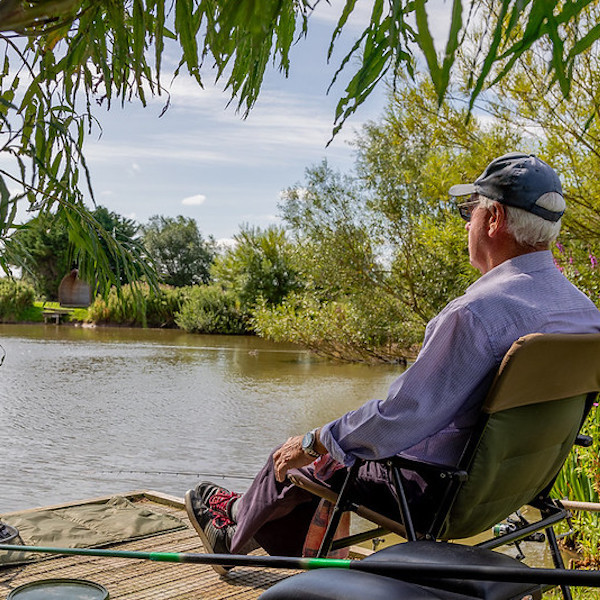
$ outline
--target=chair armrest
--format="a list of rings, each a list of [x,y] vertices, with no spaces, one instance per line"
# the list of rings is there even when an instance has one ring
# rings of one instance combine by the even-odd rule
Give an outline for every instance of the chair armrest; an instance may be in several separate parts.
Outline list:
[[[370,521],[389,531],[406,538],[406,530],[404,525],[377,512],[363,505],[351,503],[350,510],[354,511],[357,515]],[[336,505],[338,494],[332,490],[309,479],[301,473],[288,474],[288,479],[295,485],[309,492]]]
[[[444,464],[421,460],[401,455],[396,455],[381,462],[389,462],[398,467],[412,470],[421,473],[438,474],[440,478],[451,478],[463,482],[468,479],[468,473],[465,471],[456,467]]]

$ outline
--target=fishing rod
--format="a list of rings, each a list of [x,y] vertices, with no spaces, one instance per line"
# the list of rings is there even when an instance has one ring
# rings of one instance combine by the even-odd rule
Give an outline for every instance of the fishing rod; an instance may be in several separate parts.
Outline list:
[[[122,474],[138,474],[161,475],[193,476],[198,478],[203,477],[226,479],[253,480],[254,476],[239,474],[233,474],[227,473],[223,474],[215,473],[210,473],[195,471],[154,470],[142,470],[120,469],[111,470],[87,471],[90,473],[113,474],[121,475]]]
[[[186,564],[219,565],[237,567],[257,567],[281,569],[310,570],[321,568],[332,568],[356,570],[381,575],[396,577],[400,575],[406,581],[418,581],[431,578],[464,579],[487,581],[505,581],[524,583],[600,587],[600,572],[559,569],[465,565],[423,564],[405,563],[398,561],[382,562],[340,559],[220,554],[158,552],[125,551],[102,549],[62,548],[50,547],[24,546],[9,544],[0,544],[0,551],[25,552],[135,559]]]

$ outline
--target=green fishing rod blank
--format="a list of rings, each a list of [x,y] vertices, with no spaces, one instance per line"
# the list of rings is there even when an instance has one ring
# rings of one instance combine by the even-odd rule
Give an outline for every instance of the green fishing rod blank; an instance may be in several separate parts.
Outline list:
[[[593,587],[600,587],[600,571],[579,570],[468,565],[426,564],[403,563],[398,561],[383,562],[319,558],[304,558],[272,556],[190,553],[150,552],[126,551],[103,549],[60,548],[0,544],[0,551],[44,553],[134,559],[191,564],[220,565],[238,567],[253,567],[310,570],[320,568],[337,568],[357,570],[417,582],[429,579],[441,578],[452,579],[468,579],[484,581],[508,581],[512,582]]]

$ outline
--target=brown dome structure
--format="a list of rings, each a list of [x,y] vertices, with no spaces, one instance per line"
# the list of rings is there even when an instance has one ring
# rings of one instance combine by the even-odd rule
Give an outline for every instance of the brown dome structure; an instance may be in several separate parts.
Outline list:
[[[91,290],[90,285],[78,278],[78,269],[73,269],[70,273],[64,276],[60,283],[58,292],[59,302],[61,306],[73,308],[85,308],[89,306],[91,302]]]

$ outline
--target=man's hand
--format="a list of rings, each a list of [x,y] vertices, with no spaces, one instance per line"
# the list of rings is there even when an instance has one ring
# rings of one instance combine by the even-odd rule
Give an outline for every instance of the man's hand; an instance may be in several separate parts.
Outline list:
[[[309,456],[303,451],[302,446],[303,436],[296,436],[288,439],[273,455],[275,474],[277,481],[284,482],[288,470],[305,466],[313,462],[315,459]]]

